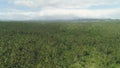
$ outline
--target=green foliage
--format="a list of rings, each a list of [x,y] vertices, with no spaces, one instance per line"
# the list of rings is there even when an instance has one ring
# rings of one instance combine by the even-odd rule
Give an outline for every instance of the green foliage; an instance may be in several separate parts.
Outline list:
[[[18,22],[1,22],[0,25],[0,68],[119,68],[120,66],[120,23],[104,22],[94,23],[96,22],[86,23],[78,22],[74,23],[60,22],[47,23],[43,22],[39,23],[35,23],[31,22],[32,23]]]

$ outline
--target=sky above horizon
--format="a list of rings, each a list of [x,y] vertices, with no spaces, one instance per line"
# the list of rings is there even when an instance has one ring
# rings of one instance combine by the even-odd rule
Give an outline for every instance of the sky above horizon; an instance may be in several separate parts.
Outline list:
[[[110,19],[108,18],[113,19],[120,19],[120,0],[0,0],[0,20],[40,20],[57,19],[71,19],[88,18],[95,18]]]

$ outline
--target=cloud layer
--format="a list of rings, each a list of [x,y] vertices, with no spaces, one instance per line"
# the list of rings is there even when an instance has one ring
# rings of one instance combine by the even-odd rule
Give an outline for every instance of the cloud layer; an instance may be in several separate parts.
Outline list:
[[[87,8],[92,6],[103,5],[110,5],[113,4],[111,5],[119,4],[120,2],[120,0],[115,0],[117,1],[111,0],[49,0],[51,1],[45,0],[11,0],[15,3],[14,4],[18,5],[22,5],[30,7],[46,8],[52,7],[59,8]]]
[[[83,18],[107,18],[120,19],[120,0],[115,0],[117,1],[111,0],[50,0],[52,1],[44,0],[9,0],[9,2],[7,3],[9,3],[13,6],[15,7],[7,7],[7,9],[3,8],[3,11],[0,11],[0,19],[5,20],[40,20],[45,19],[43,20],[48,19],[66,19]],[[108,8],[105,7],[108,6],[112,6]],[[95,9],[93,9],[93,7],[98,7]],[[100,6],[105,6],[103,7]]]

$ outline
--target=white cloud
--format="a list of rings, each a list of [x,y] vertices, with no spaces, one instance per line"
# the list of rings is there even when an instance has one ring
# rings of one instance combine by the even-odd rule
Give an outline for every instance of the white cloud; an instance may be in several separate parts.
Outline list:
[[[117,18],[115,17],[120,18],[120,16],[117,16],[120,14],[120,10],[119,8],[113,9],[107,9],[99,10],[85,9],[58,9],[55,8],[51,9],[44,9],[40,11],[33,11],[35,12],[28,11],[30,12],[15,10],[15,13],[14,10],[10,12],[6,12],[0,13],[0,17],[1,15],[0,19],[4,19],[8,18],[10,20],[32,20],[39,19],[37,20],[46,19],[67,19],[82,18]]]
[[[17,7],[17,6],[26,7],[30,7],[30,9],[37,9],[36,11],[32,11],[28,9],[27,10],[26,12],[24,9],[13,9],[15,8],[10,9],[8,8],[5,12],[1,11],[3,12],[0,11],[0,19],[11,19],[15,20],[16,19],[21,20],[38,19],[64,19],[81,18],[120,18],[120,8],[112,7],[114,8],[104,9],[91,9],[88,7],[97,6],[106,5],[110,6],[108,5],[114,5],[112,6],[119,4],[120,4],[120,0],[8,0]]]
[[[15,5],[26,6],[31,7],[35,7],[35,3],[31,0],[15,0],[14,3]]]
[[[30,7],[45,8],[49,7],[60,8],[87,8],[91,6],[104,5],[111,5],[112,3],[112,5],[116,4],[120,4],[120,0],[11,0],[15,3],[14,4],[18,5],[22,5]]]

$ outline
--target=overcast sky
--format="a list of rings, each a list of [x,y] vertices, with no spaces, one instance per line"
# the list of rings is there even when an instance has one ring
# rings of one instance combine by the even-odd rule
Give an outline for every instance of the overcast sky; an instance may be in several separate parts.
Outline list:
[[[50,19],[66,19],[83,18],[105,18],[120,19],[120,0],[0,0],[0,20],[33,20]]]

